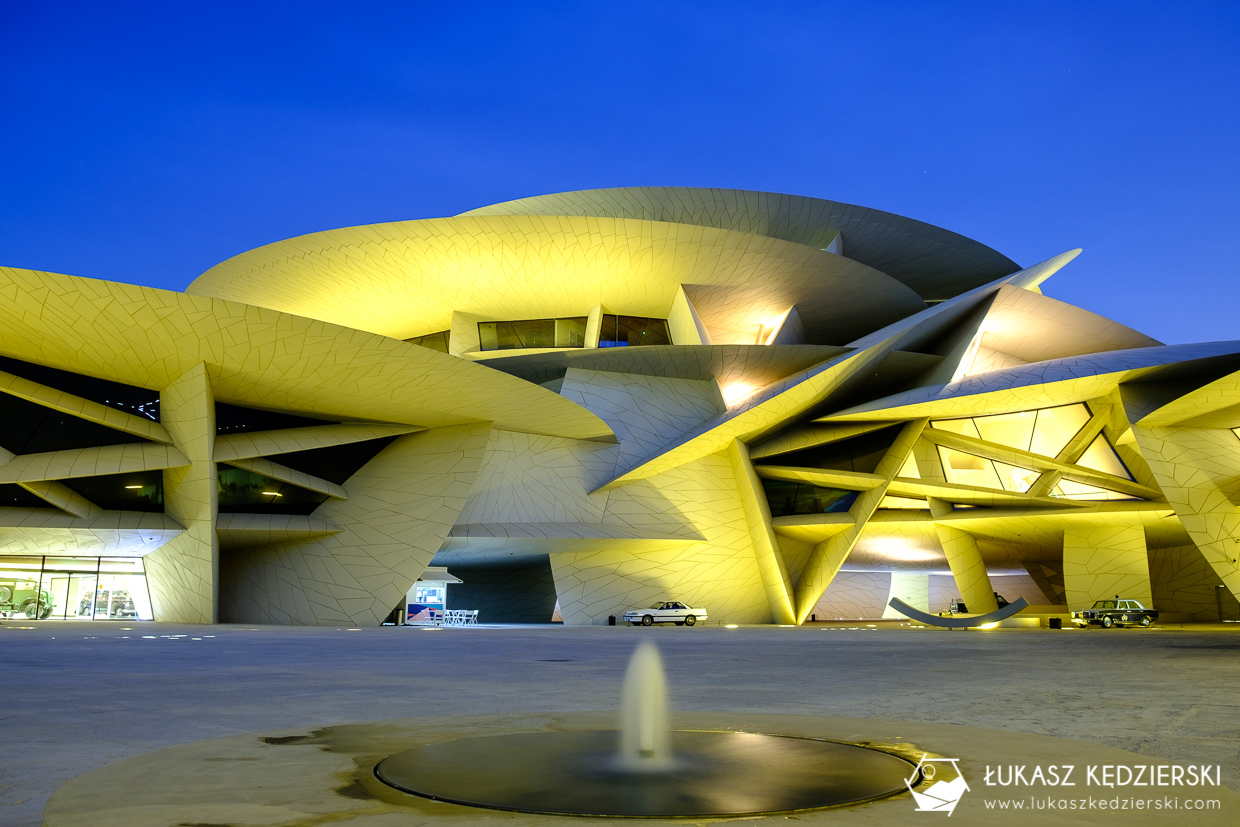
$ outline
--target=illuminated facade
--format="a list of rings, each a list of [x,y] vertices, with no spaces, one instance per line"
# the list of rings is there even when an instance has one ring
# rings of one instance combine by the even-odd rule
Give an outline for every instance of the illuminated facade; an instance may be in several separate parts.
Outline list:
[[[486,621],[549,621],[556,602],[566,624],[604,623],[631,607],[666,598],[708,607],[712,623],[756,623],[881,616],[889,596],[933,612],[960,598],[976,613],[995,609],[994,591],[1055,611],[1119,593],[1156,606],[1167,620],[1235,617],[1239,592],[1240,342],[1172,346],[1042,294],[1039,285],[1077,255],[1075,250],[1025,269],[982,244],[908,218],[820,199],[726,190],[644,188],[590,191],[523,199],[448,218],[346,228],[281,241],[221,262],[178,293],[27,270],[0,268],[0,614],[305,624],[372,624],[384,619],[428,566],[444,566],[463,581],[448,598]]]

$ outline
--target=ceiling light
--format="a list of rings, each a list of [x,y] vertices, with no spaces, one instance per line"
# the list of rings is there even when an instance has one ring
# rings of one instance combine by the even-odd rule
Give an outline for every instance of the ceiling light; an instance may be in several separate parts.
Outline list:
[[[130,490],[139,489],[143,487],[144,486],[138,485],[127,485],[124,489]]]
[[[268,496],[273,496],[278,497],[283,495],[278,492],[264,491],[260,494]]]

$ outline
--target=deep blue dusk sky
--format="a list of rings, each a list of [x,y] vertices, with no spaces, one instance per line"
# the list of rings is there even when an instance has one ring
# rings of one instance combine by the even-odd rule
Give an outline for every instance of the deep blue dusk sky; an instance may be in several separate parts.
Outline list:
[[[556,191],[627,185],[716,186],[788,192],[861,204],[929,221],[990,244],[1025,266],[1080,245],[1086,253],[1044,286],[1045,291],[1171,342],[1240,338],[1240,271],[1236,251],[1240,218],[1240,4],[1115,2],[583,3],[74,3],[2,0],[0,94],[5,124],[0,139],[0,264],[179,289],[217,261],[271,241],[337,226],[449,215],[497,201]]]

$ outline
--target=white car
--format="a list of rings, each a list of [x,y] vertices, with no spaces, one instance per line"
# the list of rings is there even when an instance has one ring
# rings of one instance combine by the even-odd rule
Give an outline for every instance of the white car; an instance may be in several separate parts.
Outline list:
[[[650,626],[655,623],[673,623],[677,625],[693,626],[700,620],[705,621],[708,617],[706,610],[702,608],[692,608],[682,602],[668,601],[657,603],[648,608],[640,608],[627,611],[624,616],[624,620],[634,625]]]

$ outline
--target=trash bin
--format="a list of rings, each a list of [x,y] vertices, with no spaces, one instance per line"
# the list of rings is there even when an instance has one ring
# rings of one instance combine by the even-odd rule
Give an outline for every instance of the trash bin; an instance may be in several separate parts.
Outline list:
[[[616,626],[616,616],[608,616],[608,621],[607,626]]]
[[[1062,619],[1058,617],[1053,617],[1048,619],[1049,628],[1054,629],[1062,629]]]

